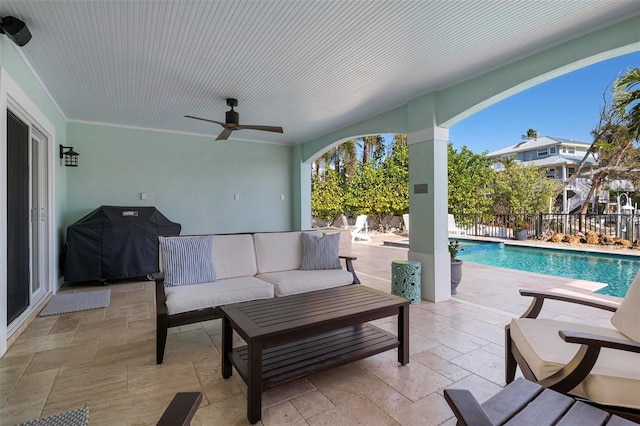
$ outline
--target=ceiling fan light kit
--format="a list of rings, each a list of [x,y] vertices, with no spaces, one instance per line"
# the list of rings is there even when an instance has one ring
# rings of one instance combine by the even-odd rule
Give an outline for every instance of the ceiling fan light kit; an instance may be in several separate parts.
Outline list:
[[[224,129],[215,140],[224,140],[228,139],[233,131],[246,129],[253,130],[266,131],[278,133],[283,133],[283,128],[278,126],[250,125],[239,125],[239,113],[234,110],[234,107],[237,107],[238,103],[237,99],[231,98],[227,98],[226,102],[227,106],[231,107],[231,110],[227,111],[225,115],[225,123],[221,122],[189,115],[185,115],[186,118],[190,118],[213,123],[221,125]]]

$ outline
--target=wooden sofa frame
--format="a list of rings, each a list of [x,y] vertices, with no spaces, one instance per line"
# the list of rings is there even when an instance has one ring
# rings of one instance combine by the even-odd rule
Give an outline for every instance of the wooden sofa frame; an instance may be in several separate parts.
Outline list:
[[[166,343],[168,328],[215,319],[221,318],[221,312],[220,308],[216,306],[198,310],[171,315],[169,315],[166,303],[166,297],[164,285],[164,274],[158,273],[154,275],[156,291],[156,307],[157,339],[156,343],[157,349],[157,364],[161,364],[163,360]],[[360,284],[352,262],[358,258],[351,256],[339,256],[340,259],[344,259],[346,264],[346,270],[352,273],[353,277],[353,284]]]
[[[595,334],[560,330],[559,335],[563,341],[582,345],[567,365],[551,376],[539,381],[511,338],[510,323],[505,328],[505,380],[507,385],[515,379],[516,368],[520,367],[523,375],[526,379],[561,393],[567,394],[587,377],[596,363],[601,349],[608,348],[640,353],[640,342],[613,338]],[[519,318],[537,318],[543,306],[545,300],[557,300],[614,312],[617,310],[618,306],[612,303],[590,300],[544,291],[520,290],[522,296],[534,297],[527,311]],[[640,410],[623,407],[604,406],[590,401],[583,401],[607,411],[640,423]]]

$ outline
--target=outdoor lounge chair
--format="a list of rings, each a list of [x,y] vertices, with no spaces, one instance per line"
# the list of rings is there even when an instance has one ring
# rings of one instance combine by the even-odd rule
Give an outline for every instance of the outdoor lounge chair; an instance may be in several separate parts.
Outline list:
[[[454,215],[452,214],[448,214],[448,233],[451,234],[465,235],[467,231],[463,229],[458,227],[455,221]]]
[[[534,297],[531,306],[520,318],[512,320],[505,328],[505,381],[510,384],[514,379],[516,367],[519,366],[524,377],[545,387],[580,398],[635,421],[640,421],[640,270],[620,306],[591,299],[574,297],[550,292],[520,291],[521,295]],[[536,319],[546,299],[575,303],[614,312],[611,321],[613,327],[601,327],[549,319]]]
[[[361,215],[357,216],[354,229],[351,231],[352,243],[357,239],[365,240],[366,241],[370,241],[371,239],[368,233],[367,215]]]

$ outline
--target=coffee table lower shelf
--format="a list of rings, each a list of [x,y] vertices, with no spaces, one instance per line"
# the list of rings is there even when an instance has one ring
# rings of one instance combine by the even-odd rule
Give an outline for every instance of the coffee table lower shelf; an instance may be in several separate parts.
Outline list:
[[[397,336],[369,324],[362,324],[341,329],[307,338],[264,350],[262,358],[262,389],[264,390],[289,381],[307,376],[314,373],[353,362],[398,347],[399,343]],[[231,357],[231,362],[245,382],[248,383],[248,346],[234,347]]]

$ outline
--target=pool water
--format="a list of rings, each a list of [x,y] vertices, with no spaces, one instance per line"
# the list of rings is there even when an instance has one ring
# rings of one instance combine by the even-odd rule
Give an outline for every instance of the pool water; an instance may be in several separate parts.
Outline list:
[[[621,297],[624,297],[629,287],[640,267],[640,258],[632,256],[588,253],[557,249],[549,249],[513,246],[508,245],[501,249],[494,249],[482,251],[464,250],[458,255],[463,260],[468,262],[557,276],[605,283],[609,285],[598,291],[598,293]],[[464,248],[470,241],[458,240]],[[476,246],[478,242],[472,242],[469,246]]]

